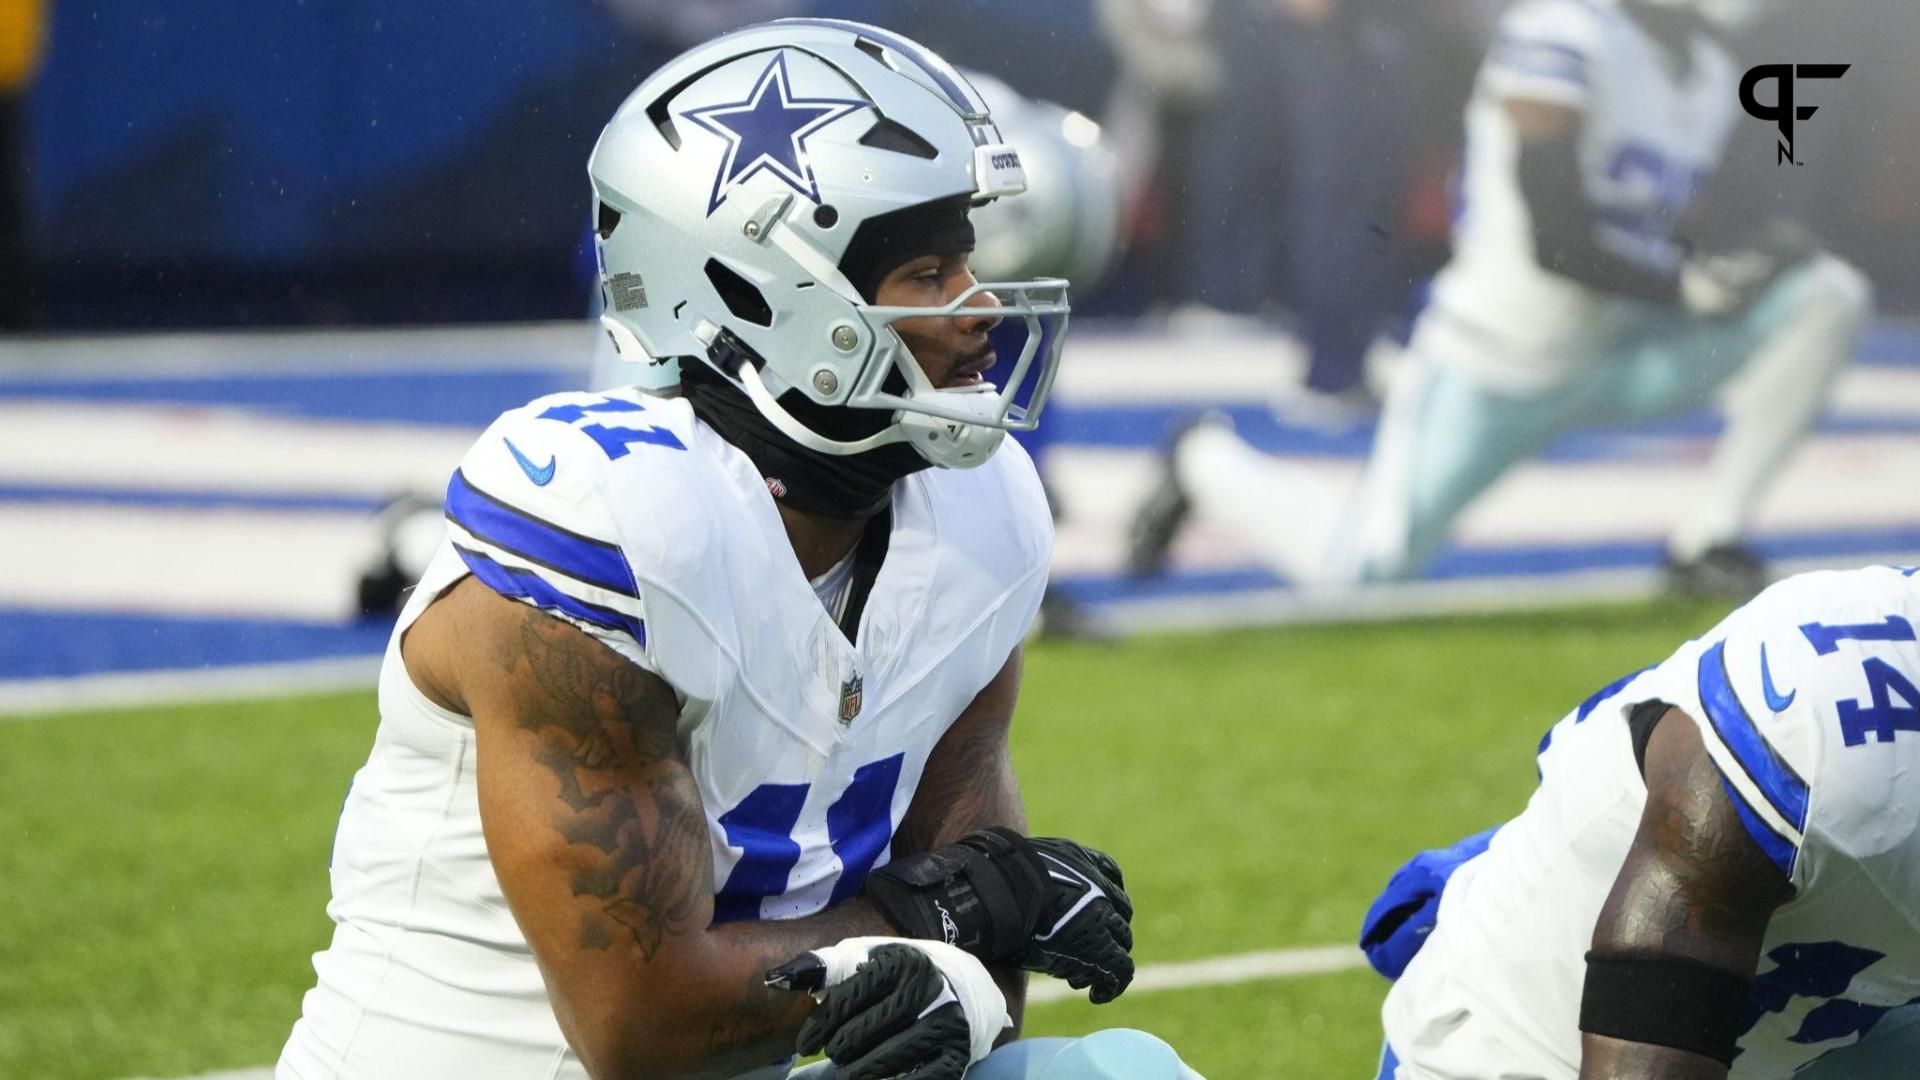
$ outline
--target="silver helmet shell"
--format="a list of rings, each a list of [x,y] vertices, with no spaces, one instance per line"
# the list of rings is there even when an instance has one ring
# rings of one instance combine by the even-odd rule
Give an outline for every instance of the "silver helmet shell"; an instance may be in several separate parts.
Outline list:
[[[887,30],[840,20],[790,18],[737,31],[690,50],[653,73],[623,104],[603,131],[588,166],[600,212],[597,246],[605,303],[602,325],[622,355],[640,361],[693,357],[712,364],[711,351],[724,335],[737,340],[757,359],[722,373],[735,379],[769,421],[800,444],[829,454],[850,454],[905,440],[938,466],[967,467],[986,461],[1008,430],[1030,430],[1036,423],[1057,367],[1068,313],[1067,282],[1053,278],[981,284],[942,308],[882,308],[865,301],[838,265],[862,222],[903,208],[962,195],[980,204],[1025,190],[1021,154],[1002,139],[985,101],[964,77],[932,52]],[[999,316],[1023,320],[1029,334],[1006,386],[933,387],[892,324],[906,318],[965,316],[984,291],[1000,300]],[[822,405],[885,410],[891,417],[877,435],[838,442],[811,430],[778,404],[791,389]],[[1034,389],[1024,409],[1013,400],[1027,379]]]

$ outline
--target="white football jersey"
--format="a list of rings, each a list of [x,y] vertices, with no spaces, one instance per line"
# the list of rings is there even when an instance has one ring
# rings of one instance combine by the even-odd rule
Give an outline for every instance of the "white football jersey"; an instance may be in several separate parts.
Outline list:
[[[1920,1000],[1920,647],[1920,573],[1885,567],[1801,575],[1775,585],[1661,664],[1604,689],[1551,729],[1540,756],[1541,783],[1523,814],[1499,830],[1486,854],[1465,864],[1446,887],[1433,934],[1383,1009],[1389,1040],[1406,1065],[1446,1073],[1445,1014],[1471,1014],[1482,1030],[1470,1069],[1446,1075],[1575,1077],[1579,1068],[1578,1009],[1593,928],[1638,826],[1646,796],[1625,717],[1636,703],[1657,699],[1682,708],[1693,720],[1751,837],[1791,880],[1796,894],[1770,921],[1731,1076],[1740,1080],[1786,1077],[1828,1051],[1857,1042],[1888,1011]]]
[[[1603,249],[1651,268],[1672,271],[1681,257],[1675,227],[1721,159],[1738,110],[1736,67],[1727,51],[1704,34],[1694,35],[1687,72],[1678,73],[1660,45],[1611,0],[1523,0],[1503,16],[1466,113],[1466,148],[1452,260],[1436,279],[1429,320],[1440,357],[1521,391],[1554,385],[1579,361],[1583,339],[1596,347],[1646,310],[1642,304],[1610,298],[1540,267],[1535,257],[1531,215],[1519,185],[1517,133],[1503,103],[1509,98],[1576,108],[1584,117],[1578,154],[1585,193],[1598,212],[1595,240]]]
[[[436,595],[470,574],[496,591],[566,620],[667,681],[680,699],[679,742],[705,803],[717,893],[716,920],[801,917],[857,893],[870,869],[882,864],[936,741],[1001,667],[1031,625],[1044,586],[1053,535],[1050,518],[1031,459],[1011,440],[977,470],[926,469],[895,484],[891,540],[853,642],[845,638],[800,567],[765,481],[748,458],[695,418],[688,403],[627,390],[553,395],[501,416],[466,456],[447,490],[448,537],[400,618],[380,677],[380,730],[344,807],[332,864],[334,944],[314,959],[319,978],[279,1065],[281,1077],[582,1077],[555,1023],[540,975],[492,872],[477,810],[473,721],[432,705],[411,683],[399,654],[400,637]]]

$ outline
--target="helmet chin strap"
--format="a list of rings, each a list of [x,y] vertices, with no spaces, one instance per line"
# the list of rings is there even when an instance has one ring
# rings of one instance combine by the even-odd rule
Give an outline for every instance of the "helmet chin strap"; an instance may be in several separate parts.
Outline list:
[[[984,462],[998,447],[1007,432],[993,423],[972,423],[908,409],[895,410],[886,429],[856,441],[840,441],[824,437],[791,415],[767,386],[754,362],[741,362],[735,371],[742,389],[764,419],[785,436],[805,449],[832,456],[852,456],[904,441],[929,463],[946,468],[971,468]],[[939,394],[919,368],[909,361],[907,398],[922,394]],[[703,319],[695,329],[696,336],[709,344],[721,334],[720,328]],[[963,399],[990,401],[991,385],[981,385],[979,393],[951,392]]]
[[[742,363],[738,370],[740,382],[748,397],[771,424],[793,441],[809,449],[834,456],[850,456],[903,440],[906,435],[897,424],[866,438],[851,442],[845,442],[828,439],[806,427],[779,405],[774,395],[769,391],[752,363]]]

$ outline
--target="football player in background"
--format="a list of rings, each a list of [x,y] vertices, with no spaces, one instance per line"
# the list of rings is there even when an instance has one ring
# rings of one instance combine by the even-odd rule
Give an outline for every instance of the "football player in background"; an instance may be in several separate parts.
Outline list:
[[[1920,639],[1920,567],[1805,574],[1776,584],[1663,662],[1605,687],[1550,730],[1539,755],[1540,785],[1522,814],[1496,831],[1417,858],[1399,873],[1369,914],[1361,943],[1382,973],[1399,977],[1382,1008],[1386,1041],[1381,1080],[1603,1080],[1892,1080],[1920,1069]]]
[[[1219,422],[1196,424],[1176,441],[1163,484],[1136,516],[1130,562],[1137,573],[1156,570],[1189,507],[1243,531],[1275,569],[1302,584],[1335,586],[1416,576],[1439,549],[1458,513],[1514,464],[1578,425],[1639,422],[1703,404],[1726,383],[1726,425],[1691,513],[1675,525],[1666,545],[1670,581],[1679,590],[1751,595],[1766,581],[1764,567],[1743,540],[1758,502],[1818,413],[1870,312],[1870,287],[1859,272],[1818,248],[1804,232],[1721,187],[1709,190],[1738,111],[1738,71],[1722,37],[1757,14],[1761,0],[1522,0],[1503,16],[1468,109],[1466,156],[1453,258],[1439,275],[1388,400],[1358,492],[1259,453]]]
[[[662,399],[631,389],[553,395],[502,415],[471,449],[447,488],[448,535],[402,612],[381,674],[381,728],[343,809],[332,865],[334,936],[278,1067],[280,1077],[788,1077],[795,1054],[828,1053],[805,1077],[1178,1077],[1191,1074],[1159,1039],[1117,1028],[1077,1040],[1016,1040],[1027,969],[1052,972],[1104,1003],[1130,982],[1131,908],[1113,859],[1066,839],[1029,839],[1007,745],[1026,635],[1046,580],[1052,528],[1032,463],[1004,434],[1036,422],[1059,355],[1067,283],[1031,280],[994,295],[969,270],[971,204],[1020,192],[1022,167],[975,90],[940,58],[887,30],[800,18],[748,28],[692,49],[647,78],[605,129],[591,159],[608,332],[631,361],[678,357],[682,396]],[[989,329],[1008,319],[1029,331],[1007,386],[986,383]]]

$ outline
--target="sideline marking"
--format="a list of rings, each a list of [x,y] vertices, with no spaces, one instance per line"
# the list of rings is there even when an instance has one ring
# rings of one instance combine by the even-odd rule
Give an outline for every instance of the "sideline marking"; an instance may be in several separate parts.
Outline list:
[[[1242,953],[1188,962],[1153,964],[1140,967],[1127,993],[1132,994],[1342,972],[1367,966],[1364,954],[1351,944]],[[1028,1004],[1043,1004],[1081,996],[1085,992],[1071,989],[1065,982],[1049,979],[1030,986]],[[273,1080],[271,1067],[204,1074],[189,1080]]]

